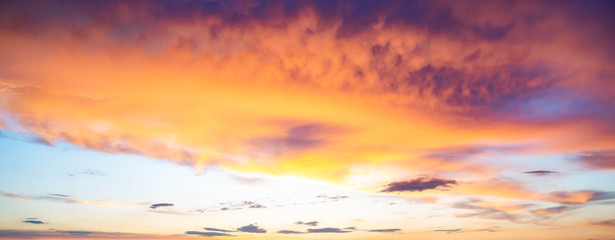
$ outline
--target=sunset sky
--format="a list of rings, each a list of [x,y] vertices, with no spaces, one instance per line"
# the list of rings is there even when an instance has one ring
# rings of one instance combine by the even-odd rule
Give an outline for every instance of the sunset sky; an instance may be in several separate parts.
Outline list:
[[[373,1],[231,0],[39,1],[17,0],[0,2],[0,239],[346,239],[350,240],[455,239],[615,240],[615,1]]]

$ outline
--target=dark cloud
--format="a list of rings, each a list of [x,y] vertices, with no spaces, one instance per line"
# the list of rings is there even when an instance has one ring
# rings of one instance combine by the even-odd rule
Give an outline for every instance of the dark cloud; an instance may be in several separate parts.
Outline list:
[[[560,173],[556,171],[541,170],[538,170],[534,171],[528,171],[523,173],[530,174],[539,176],[543,176],[551,174]]]
[[[244,226],[237,228],[237,231],[243,232],[256,233],[264,233],[268,232],[264,229],[260,228],[256,225],[252,224]]]
[[[592,168],[599,169],[615,169],[615,150],[611,149],[612,150],[592,151],[587,151],[580,153],[578,159],[584,164]]]
[[[457,181],[453,180],[436,178],[418,178],[413,180],[405,181],[401,181],[389,183],[385,189],[381,192],[389,192],[410,191],[420,191],[439,188],[449,188],[453,185],[457,184]]]
[[[204,228],[204,230],[212,231],[221,232],[235,232],[237,231],[229,230],[214,228]]]
[[[234,236],[229,234],[224,233],[214,232],[208,232],[192,231],[188,231],[184,233],[188,235],[196,235],[206,237],[226,236]]]
[[[397,228],[393,229],[377,229],[369,230],[369,232],[377,232],[388,233],[401,231],[401,229]]]
[[[435,230],[433,231],[440,232],[446,232],[447,234],[456,233],[460,232],[462,230],[460,229],[443,229],[439,230]]]
[[[36,218],[29,218],[26,220],[22,221],[23,223],[36,224],[46,224],[45,222],[41,221]]]
[[[307,222],[298,221],[294,223],[300,225],[316,226],[317,226],[319,222],[318,221],[314,221],[308,222]]]
[[[339,228],[320,228],[316,229],[308,229],[308,233],[347,233],[352,231],[346,231]]]
[[[153,204],[149,207],[152,209],[156,209],[160,207],[171,207],[175,205],[172,203],[155,203],[157,204]]]
[[[471,116],[475,115],[515,119],[515,114],[524,113],[523,119],[517,116],[518,120],[532,120],[540,118],[546,110],[533,102],[557,101],[556,98],[563,97],[553,92],[547,91],[561,78],[551,67],[544,65],[507,65],[483,69],[479,71],[445,66],[428,65],[412,71],[406,71],[404,56],[392,51],[388,45],[375,45],[372,49],[372,53],[377,52],[371,63],[373,71],[377,72],[380,80],[378,88],[385,92],[389,92],[419,97],[414,104],[420,104],[421,98],[438,101],[432,108],[436,111],[443,111]],[[398,64],[390,64],[391,59],[397,59]],[[566,111],[573,110],[567,107]],[[559,104],[565,103],[560,101]]]
[[[295,231],[289,230],[281,230],[276,233],[287,234],[303,234],[304,232]]]

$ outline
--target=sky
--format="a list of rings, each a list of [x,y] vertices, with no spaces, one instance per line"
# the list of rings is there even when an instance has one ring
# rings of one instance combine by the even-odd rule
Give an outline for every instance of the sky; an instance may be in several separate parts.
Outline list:
[[[359,239],[556,239],[560,240],[615,239],[615,9],[613,1],[340,1],[228,0],[124,1],[22,0],[0,2],[0,239]]]

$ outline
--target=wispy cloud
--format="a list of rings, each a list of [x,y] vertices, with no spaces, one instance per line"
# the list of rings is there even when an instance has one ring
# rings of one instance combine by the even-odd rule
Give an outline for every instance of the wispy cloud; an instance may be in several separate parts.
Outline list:
[[[385,233],[398,232],[402,230],[398,228],[394,228],[392,229],[373,229],[368,231],[371,232],[380,232]]]
[[[560,172],[555,171],[543,170],[538,170],[534,171],[528,171],[523,173],[534,175],[541,176],[545,176],[547,175],[559,173]]]
[[[43,231],[35,230],[0,230],[0,238],[7,239],[45,239],[49,238],[54,239],[176,239],[176,237],[167,235],[145,234],[128,233],[110,232],[84,231],[75,231],[47,230]]]
[[[221,232],[237,232],[233,230],[229,230],[214,228],[206,228],[208,227],[204,228],[204,230],[212,231]]]
[[[588,225],[605,226],[615,226],[615,219],[608,219],[610,220],[594,221],[588,221],[587,223]]]
[[[214,232],[209,232],[191,231],[186,231],[185,234],[190,235],[194,235],[206,237],[226,236],[234,236],[229,234],[224,233]]]
[[[308,233],[347,233],[352,231],[343,230],[339,228],[333,228],[329,227],[327,228],[309,229],[308,228]]]
[[[570,210],[575,208],[568,206],[559,206],[557,207],[553,207],[540,209],[532,210],[531,212],[537,215],[542,216],[548,216],[556,214],[559,214]]]
[[[433,231],[438,232],[444,232],[448,234],[454,233],[458,233],[461,232],[462,229],[441,229],[437,230],[433,230]]]
[[[281,230],[276,233],[285,234],[303,234],[304,232],[295,231],[291,230]]]

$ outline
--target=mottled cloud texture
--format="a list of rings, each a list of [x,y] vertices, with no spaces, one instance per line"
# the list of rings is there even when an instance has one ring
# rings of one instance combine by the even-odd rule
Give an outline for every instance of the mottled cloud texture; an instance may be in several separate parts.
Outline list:
[[[432,189],[518,200],[531,200],[570,204],[584,204],[600,191],[580,189],[546,192],[528,186],[534,180],[517,179],[500,181],[505,173],[529,171],[535,168],[515,166],[508,156],[570,156],[570,164],[592,171],[613,171],[615,136],[615,41],[612,24],[615,20],[612,2],[548,1],[288,1],[132,1],[76,1],[46,2],[24,0],[0,2],[0,127],[3,132],[14,132],[33,136],[28,140],[52,146],[59,141],[102,152],[142,155],[192,166],[199,171],[212,165],[235,171],[306,177],[350,184],[373,191],[423,194]],[[414,178],[419,174],[447,177],[397,181]],[[546,170],[537,170],[518,178],[534,178]],[[57,196],[47,196],[49,200],[70,202]],[[264,205],[249,205],[254,208],[266,209]],[[1,193],[5,197],[16,198],[20,196]]]

